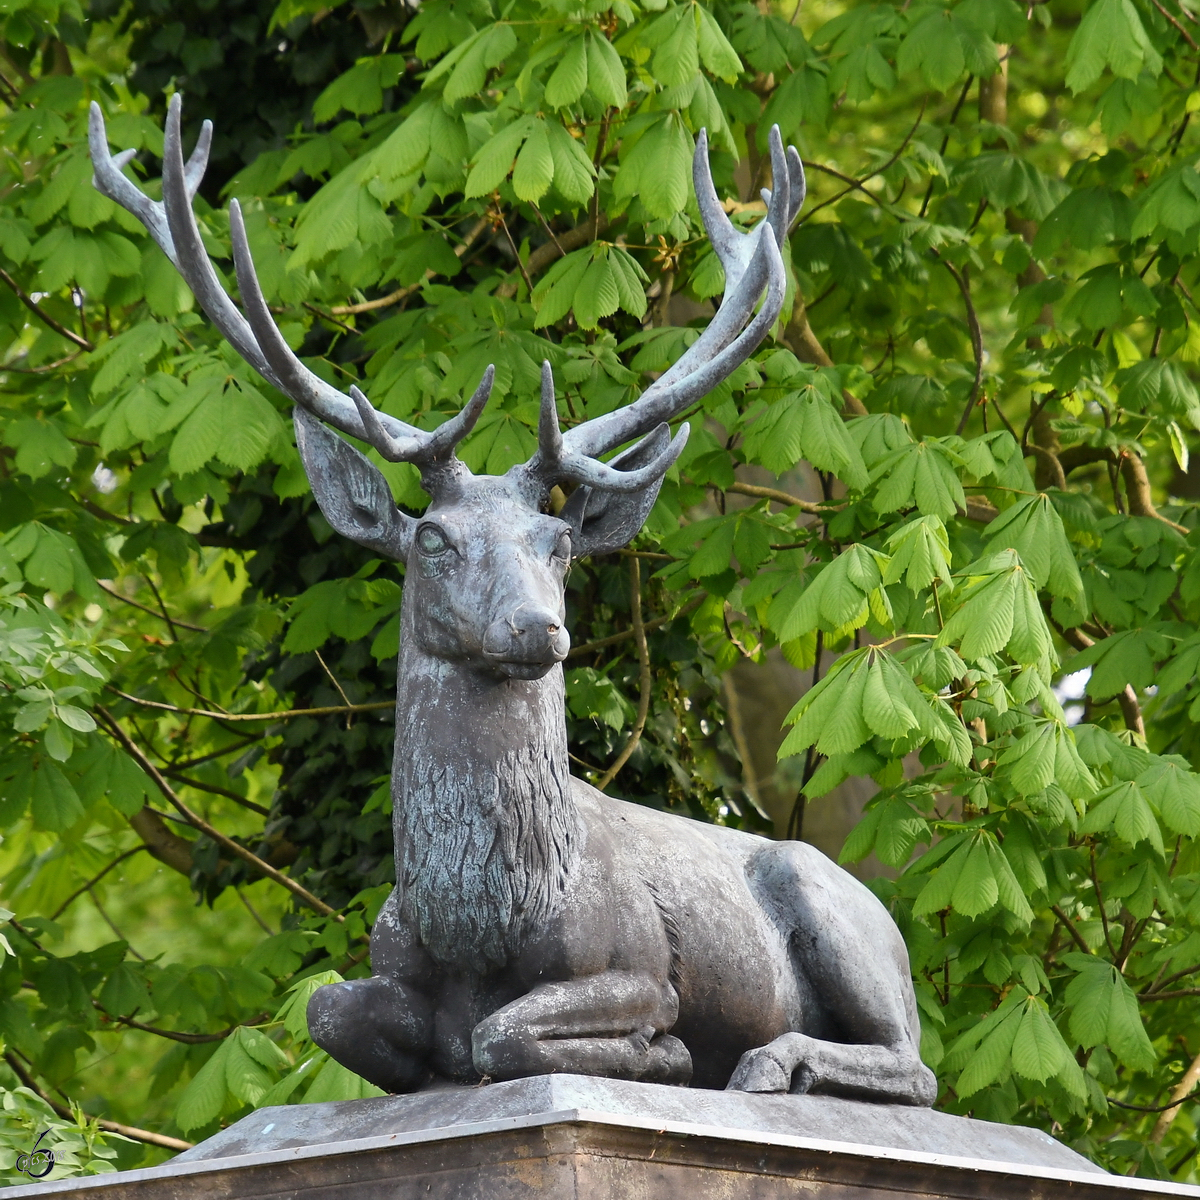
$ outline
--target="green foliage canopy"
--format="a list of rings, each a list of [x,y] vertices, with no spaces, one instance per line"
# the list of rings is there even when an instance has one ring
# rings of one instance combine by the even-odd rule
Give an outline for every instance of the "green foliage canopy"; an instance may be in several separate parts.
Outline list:
[[[812,674],[781,751],[797,765],[796,818],[848,777],[871,777],[879,789],[842,852],[892,869],[873,884],[906,934],[918,990],[926,1055],[948,1110],[1044,1126],[1114,1169],[1194,1179],[1197,1107],[1184,1094],[1200,1049],[1200,778],[1200,575],[1194,474],[1200,211],[1194,16],[1172,0],[881,2],[818,0],[809,6],[665,0],[427,0],[419,7],[294,1],[229,9],[143,0],[124,8],[35,0],[3,15],[0,130],[9,182],[0,200],[0,852],[12,918],[0,968],[6,1167],[43,1117],[71,1147],[57,1173],[101,1170],[166,1153],[256,1105],[364,1096],[370,1088],[313,1049],[302,1012],[319,982],[368,971],[366,933],[391,885],[388,708],[402,576],[333,536],[310,500],[280,398],[223,345],[143,229],[90,187],[85,110],[100,102],[115,146],[138,152],[127,170],[154,194],[165,93],[187,90],[189,119],[218,118],[218,169],[196,205],[208,249],[230,276],[226,196],[241,199],[262,282],[286,338],[316,373],[427,429],[447,418],[494,361],[495,400],[462,452],[472,469],[500,472],[533,450],[539,361],[554,363],[564,423],[625,404],[695,338],[724,282],[697,220],[688,171],[695,133],[708,128],[717,187],[736,223],[756,220],[770,124],[801,145],[813,193],[789,244],[787,316],[758,354],[686,417],[693,433],[632,556],[582,564],[572,577],[568,709],[579,770],[595,781],[632,744],[614,788],[630,798],[749,828],[767,828],[739,772],[719,681],[736,661],[778,653]],[[401,505],[425,503],[412,468],[381,464]],[[647,639],[632,636],[631,607],[642,609]]]

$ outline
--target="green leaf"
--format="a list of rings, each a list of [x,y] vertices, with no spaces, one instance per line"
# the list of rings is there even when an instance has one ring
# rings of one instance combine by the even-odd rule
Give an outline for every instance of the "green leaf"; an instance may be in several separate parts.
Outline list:
[[[1144,69],[1157,76],[1162,68],[1161,58],[1151,45],[1136,9],[1131,0],[1096,0],[1084,16],[1072,38],[1066,54],[1066,84],[1075,94],[1091,86],[1107,66],[1116,76],[1135,80]]]
[[[588,84],[588,45],[587,38],[582,32],[573,38],[547,82],[544,92],[546,103],[555,108],[569,107],[581,96]]]
[[[673,30],[655,52],[651,66],[654,75],[663,86],[672,87],[691,81],[699,69],[698,33],[697,24],[691,17],[691,9],[697,6],[688,5],[682,7],[667,15],[675,19]]]
[[[1090,808],[1080,825],[1080,833],[1104,832],[1111,829],[1131,847],[1142,841],[1148,841],[1161,856],[1164,850],[1161,832],[1156,818],[1139,785],[1131,780],[1116,783],[1097,793]]]
[[[1041,1082],[1058,1075],[1070,1056],[1070,1052],[1043,1002],[1035,997],[1028,997],[1011,1050],[1011,1060],[1014,1071],[1026,1078]]]
[[[230,1051],[231,1039],[225,1039],[184,1090],[175,1110],[175,1121],[184,1132],[210,1124],[220,1115],[224,1107],[228,1092],[226,1080],[226,1064]]]
[[[565,200],[581,204],[589,200],[593,193],[594,168],[582,145],[569,135],[563,127],[555,122],[546,122],[550,150],[553,160],[554,187]]]
[[[938,91],[944,91],[957,82],[965,68],[964,50],[952,15],[936,11],[917,21],[900,45],[896,61],[898,71],[905,75],[919,73],[929,86]]]
[[[725,36],[712,13],[700,3],[692,6],[695,15],[698,52],[700,60],[709,72],[728,83],[735,83],[742,69],[742,64],[735,50]]]
[[[892,557],[883,575],[883,582],[890,585],[903,580],[915,595],[935,581],[951,586],[949,538],[944,523],[937,515],[922,516],[902,526],[889,536],[887,545]]]
[[[624,108],[627,102],[626,81],[625,71],[619,53],[608,40],[598,33],[589,33],[587,41],[587,55],[588,89],[601,103],[611,107]]]
[[[475,156],[475,163],[468,175],[464,190],[465,196],[469,198],[487,195],[496,190],[511,170],[518,149],[536,122],[535,118],[525,117],[505,127],[484,143]]]
[[[31,806],[34,828],[53,832],[63,832],[84,815],[84,810],[76,792],[61,770],[52,763],[44,760],[37,765],[32,775]]]
[[[608,254],[603,254],[593,259],[582,278],[575,296],[574,311],[577,323],[581,329],[596,329],[600,320],[613,314],[620,306],[620,290]]]
[[[1082,601],[1083,587],[1073,551],[1069,542],[1060,516],[1045,494],[1022,499],[1001,513],[983,532],[989,539],[986,553],[993,554],[1009,548],[1018,552],[1035,588],[1047,588],[1051,593],[1074,603]]]
[[[554,177],[554,159],[551,152],[546,121],[538,119],[534,124],[517,158],[513,171],[513,188],[519,199],[536,202],[547,192]]]

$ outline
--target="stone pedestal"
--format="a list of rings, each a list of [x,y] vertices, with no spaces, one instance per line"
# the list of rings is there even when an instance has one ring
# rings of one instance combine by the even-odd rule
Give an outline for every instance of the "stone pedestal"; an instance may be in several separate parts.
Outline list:
[[[921,1197],[973,1200],[1121,1200],[1125,1197],[1178,1196],[1200,1200],[1200,1189],[1111,1176],[1040,1131],[970,1120],[926,1110],[817,1097],[773,1096],[694,1090],[558,1074],[492,1085],[351,1102],[261,1109],[164,1166],[76,1181],[13,1188],[5,1197],[54,1196],[66,1200],[235,1200],[252,1197],[304,1200],[754,1200],[886,1200]]]

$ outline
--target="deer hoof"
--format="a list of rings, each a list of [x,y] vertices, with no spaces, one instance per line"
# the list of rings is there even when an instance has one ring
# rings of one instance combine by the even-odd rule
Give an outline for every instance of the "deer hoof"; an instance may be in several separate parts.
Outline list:
[[[693,1068],[691,1055],[684,1043],[673,1035],[666,1034],[653,1038],[648,1047],[648,1069],[640,1077],[643,1082],[649,1082],[685,1086],[690,1082]]]
[[[760,1047],[743,1054],[728,1084],[726,1089],[760,1093],[788,1093],[791,1083],[790,1075],[766,1047]]]

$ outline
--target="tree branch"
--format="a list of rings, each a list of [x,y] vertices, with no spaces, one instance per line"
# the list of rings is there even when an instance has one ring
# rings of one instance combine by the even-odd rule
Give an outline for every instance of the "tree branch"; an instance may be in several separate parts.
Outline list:
[[[140,852],[149,850],[149,846],[145,844],[134,847],[118,856],[87,882],[75,890],[50,916],[50,921],[57,921],[62,914],[75,900],[88,891],[99,882],[112,870],[122,862]]]
[[[373,711],[395,707],[395,700],[345,706],[333,706],[262,713],[242,714],[223,713],[210,710],[182,707],[140,698],[126,693],[110,685],[106,685],[110,691],[127,701],[141,706],[187,716],[200,716],[222,721],[248,721],[281,720],[307,716],[333,715],[342,713]]]
[[[169,618],[166,614],[125,596],[102,581],[96,580],[102,590],[124,603],[166,622],[171,626],[187,629],[191,631],[207,633],[211,632],[205,627],[185,622],[177,618]]]
[[[559,236],[556,241],[546,243],[533,249],[525,266],[530,277],[535,276],[556,260],[559,256],[580,248],[599,237],[609,226],[609,219],[604,213],[589,216],[584,222]]]
[[[100,1128],[128,1138],[172,1150],[181,1151],[191,1149],[194,1143],[130,1126],[103,1118],[89,1118],[95,1120]],[[4,1052],[4,1059],[24,1086],[35,1093],[61,1118],[72,1121],[76,1118],[69,1108],[55,1102],[39,1087],[34,1079],[12,1052]]]
[[[568,654],[568,658],[592,653],[600,649],[635,637],[635,630],[633,628],[571,648]],[[703,601],[699,599],[691,602],[673,614],[665,615],[644,623],[643,627],[644,631],[649,631],[671,623],[675,620],[689,614],[701,605]]]
[[[62,336],[88,352],[95,350],[94,345],[88,340],[75,333],[47,314],[16,282],[6,271],[0,268],[0,279],[13,291],[24,306],[49,327]]]
[[[1061,908],[1057,905],[1051,905],[1051,909],[1081,951],[1086,954],[1093,954],[1079,931]]]
[[[157,860],[186,877],[190,877],[192,866],[192,842],[176,834],[169,829],[160,814],[145,805],[140,811],[129,818],[129,824],[142,839],[148,852]]]
[[[187,822],[233,855],[243,860],[255,870],[290,891],[297,899],[323,916],[332,917],[340,922],[345,921],[342,916],[299,884],[205,821],[186,806],[164,777],[113,717],[103,706],[97,705],[95,710],[102,718],[107,729],[150,777],[165,797]]]
[[[735,493],[768,500],[789,507],[799,507],[803,512],[815,515],[828,515],[831,510],[829,506],[816,504],[799,498],[774,488],[735,482],[722,489],[727,493]]]
[[[639,702],[632,734],[619,755],[595,786],[601,791],[605,789],[629,759],[640,741],[648,714],[652,682],[648,650],[642,616],[642,605],[640,561],[635,557],[630,559],[631,605],[634,638],[636,642],[639,661]]]
[[[969,290],[969,275],[967,266],[960,272],[933,248],[932,252],[941,262],[954,279],[960,290],[965,306],[975,363],[975,373],[971,391],[955,431],[957,435],[961,436],[968,422],[979,396],[982,385],[983,361],[983,346],[981,329]]]
[[[1158,1119],[1149,1137],[1149,1142],[1153,1144],[1161,1143],[1178,1113],[1178,1108],[1188,1097],[1200,1079],[1200,1054],[1197,1054],[1171,1094],[1171,1105]]]
[[[379,310],[394,305],[420,289],[427,280],[434,278],[437,273],[429,268],[420,282],[402,287],[381,298],[356,304],[332,306],[327,313],[334,316],[352,315]],[[487,217],[482,217],[471,230],[462,244],[454,248],[455,255],[461,259],[490,223]]]

